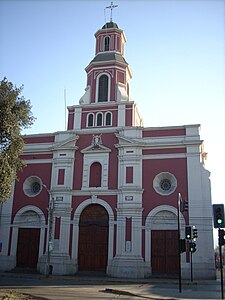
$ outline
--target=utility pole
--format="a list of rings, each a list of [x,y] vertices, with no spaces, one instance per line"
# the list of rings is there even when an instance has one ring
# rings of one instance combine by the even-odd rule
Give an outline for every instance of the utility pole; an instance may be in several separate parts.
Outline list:
[[[223,262],[222,249],[222,245],[224,245],[224,230],[219,228],[218,229],[218,233],[219,247],[220,263],[220,268],[221,284],[221,299],[224,299],[224,295],[223,280]]]
[[[181,277],[181,250],[180,233],[180,215],[181,199],[181,195],[179,192],[178,197],[178,206],[177,211],[178,219],[177,217],[178,223],[178,238],[179,260],[179,266],[178,264],[179,268],[179,290],[180,294],[182,290]]]
[[[224,204],[215,204],[214,203],[213,208],[214,227],[214,228],[218,228],[218,238],[219,246],[220,264],[221,283],[221,299],[224,299],[223,277],[223,268],[222,251],[222,247],[225,243],[225,238],[224,240],[225,233],[224,229],[221,228],[225,228],[225,219],[224,208]]]
[[[49,201],[48,210],[48,231],[47,248],[47,252],[46,271],[46,277],[49,277],[52,272],[52,267],[50,264],[51,257],[51,253],[53,249],[53,233],[54,215],[54,199],[51,192],[47,187],[46,185],[42,184],[42,187],[44,187],[48,193],[50,197]]]

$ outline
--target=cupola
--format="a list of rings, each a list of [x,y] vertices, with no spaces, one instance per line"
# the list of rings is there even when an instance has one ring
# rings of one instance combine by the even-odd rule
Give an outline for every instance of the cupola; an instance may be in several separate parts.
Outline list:
[[[92,104],[102,102],[108,103],[124,101],[129,101],[129,82],[132,76],[129,66],[124,57],[124,46],[126,42],[126,38],[124,33],[115,22],[109,21],[102,28],[95,33],[96,43],[96,47],[95,56],[86,68],[87,76],[87,82],[86,93],[80,100],[80,104]]]

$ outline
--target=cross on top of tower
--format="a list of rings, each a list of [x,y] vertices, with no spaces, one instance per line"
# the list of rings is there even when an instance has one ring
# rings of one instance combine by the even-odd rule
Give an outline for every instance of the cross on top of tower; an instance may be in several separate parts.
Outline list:
[[[111,9],[110,22],[112,22],[112,12],[114,8],[118,7],[118,5],[114,5],[112,1],[111,4],[111,5],[106,7],[106,9]]]

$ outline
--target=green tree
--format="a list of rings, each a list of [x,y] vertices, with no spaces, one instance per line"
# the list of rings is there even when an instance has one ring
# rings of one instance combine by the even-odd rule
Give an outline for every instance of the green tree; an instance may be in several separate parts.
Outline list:
[[[21,134],[22,129],[27,128],[33,124],[34,120],[31,110],[31,106],[30,101],[25,99],[21,94],[23,87],[18,88],[15,86],[5,78],[0,82],[0,202],[4,202],[9,198],[11,191],[13,181],[16,177],[17,172],[22,169],[24,165],[20,157],[23,151],[24,143],[23,138]]]

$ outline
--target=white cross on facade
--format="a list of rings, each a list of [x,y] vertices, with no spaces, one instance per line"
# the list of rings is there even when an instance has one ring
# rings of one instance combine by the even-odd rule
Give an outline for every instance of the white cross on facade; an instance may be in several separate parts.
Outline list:
[[[111,9],[110,23],[111,21],[112,23],[112,12],[114,8],[118,7],[118,5],[113,5],[113,2],[111,2],[111,5],[105,8],[107,9]]]

